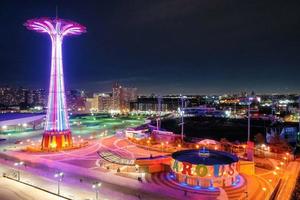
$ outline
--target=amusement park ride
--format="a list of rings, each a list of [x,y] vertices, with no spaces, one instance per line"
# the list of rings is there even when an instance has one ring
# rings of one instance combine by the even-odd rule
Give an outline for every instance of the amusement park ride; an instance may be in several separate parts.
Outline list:
[[[24,24],[29,30],[33,30],[41,33],[45,33],[49,34],[51,41],[52,46],[51,61],[51,70],[49,92],[46,119],[42,143],[42,150],[57,150],[64,149],[72,147],[72,139],[68,116],[67,111],[67,107],[66,103],[64,81],[63,72],[62,49],[62,44],[64,36],[77,35],[86,32],[86,28],[78,23],[72,21],[60,19],[56,17],[55,19],[47,18],[41,18],[26,20],[28,21]]]

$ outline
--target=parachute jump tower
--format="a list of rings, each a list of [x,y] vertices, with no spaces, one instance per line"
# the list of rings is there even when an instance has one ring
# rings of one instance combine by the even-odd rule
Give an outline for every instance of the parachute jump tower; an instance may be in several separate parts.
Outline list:
[[[31,19],[26,21],[25,25],[27,29],[36,31],[40,33],[45,33],[49,34],[51,41],[52,46],[51,57],[51,68],[50,81],[48,101],[46,119],[42,142],[42,150],[51,150],[53,151],[65,149],[72,147],[72,137],[68,118],[64,83],[63,70],[62,47],[63,38],[66,36],[79,35],[86,32],[86,28],[78,23],[71,21],[57,18],[53,19],[49,18],[38,18],[36,19]]]

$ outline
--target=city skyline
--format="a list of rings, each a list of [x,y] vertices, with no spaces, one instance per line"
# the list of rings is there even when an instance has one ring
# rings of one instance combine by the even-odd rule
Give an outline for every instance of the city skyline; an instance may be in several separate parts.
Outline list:
[[[299,78],[300,52],[299,3],[284,3],[269,0],[261,1],[162,0],[150,1],[135,0],[127,1],[79,1],[3,0],[0,7],[2,28],[0,32],[0,148],[0,200],[38,199],[49,200],[59,199],[96,200],[105,199],[138,200],[197,200],[201,199],[230,200],[283,200],[300,200],[300,91]]]
[[[14,5],[9,1],[2,3],[3,14],[1,21],[6,28],[1,31],[1,37],[11,39],[1,41],[1,55],[0,64],[7,67],[0,74],[1,85],[5,84],[39,88],[48,88],[47,76],[50,72],[50,66],[44,64],[50,61],[50,49],[44,42],[46,36],[36,36],[26,32],[25,28],[20,26],[27,18],[46,15],[55,16],[55,7],[58,6],[59,16],[63,18],[72,18],[85,24],[92,29],[84,36],[71,41],[67,39],[64,44],[64,55],[66,64],[65,75],[68,88],[77,88],[100,92],[108,90],[114,81],[118,81],[130,87],[137,87],[144,94],[176,94],[184,93],[195,94],[212,94],[231,93],[241,91],[255,91],[259,93],[299,93],[300,88],[297,82],[297,68],[300,63],[298,54],[300,41],[297,36],[300,30],[296,25],[300,19],[297,13],[296,4],[283,5],[273,1],[255,1],[251,3],[237,2],[235,4],[192,1],[187,2],[179,1],[162,1],[151,3],[137,2],[113,4],[93,1],[89,4],[82,5],[76,2],[71,5],[64,1],[44,2],[32,1],[25,3],[17,1]],[[17,16],[10,18],[11,14],[16,12]],[[48,71],[42,70],[48,67]]]

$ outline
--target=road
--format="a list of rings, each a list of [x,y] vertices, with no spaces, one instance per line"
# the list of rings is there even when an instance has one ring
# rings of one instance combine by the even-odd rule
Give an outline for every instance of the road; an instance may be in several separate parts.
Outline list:
[[[38,190],[29,186],[19,183],[15,181],[0,177],[0,183],[1,187],[0,188],[1,200],[42,200],[40,199],[47,200],[63,200],[61,199],[56,196],[40,190]]]
[[[293,161],[288,164],[287,169],[282,177],[282,183],[279,192],[277,196],[277,199],[290,199],[294,189],[300,170],[300,162],[298,161]]]

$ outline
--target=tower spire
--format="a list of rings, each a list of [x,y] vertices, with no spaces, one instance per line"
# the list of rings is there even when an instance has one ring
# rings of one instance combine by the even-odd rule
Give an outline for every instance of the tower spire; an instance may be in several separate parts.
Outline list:
[[[58,18],[58,5],[56,5],[56,21]]]

